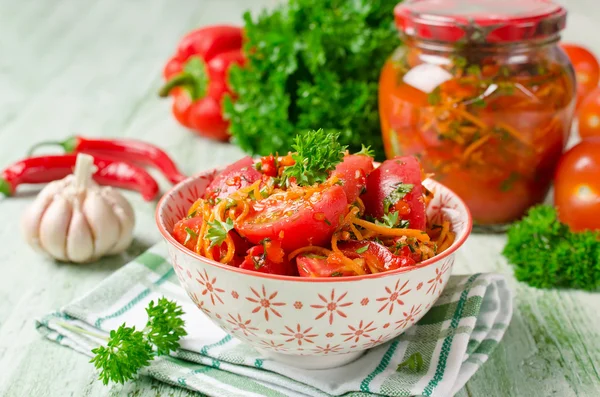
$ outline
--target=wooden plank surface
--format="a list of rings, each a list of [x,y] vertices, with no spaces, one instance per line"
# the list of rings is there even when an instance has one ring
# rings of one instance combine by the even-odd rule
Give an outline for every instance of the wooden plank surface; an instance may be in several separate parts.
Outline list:
[[[0,109],[0,159],[7,164],[22,157],[31,143],[47,139],[60,139],[77,132],[93,135],[138,137],[160,145],[173,155],[187,174],[213,166],[224,164],[243,155],[236,147],[198,139],[177,125],[171,117],[168,103],[157,98],[161,68],[180,36],[194,26],[222,22],[240,23],[242,10],[273,5],[272,0],[130,0],[76,1],[70,0],[20,1],[0,0]],[[88,266],[68,266],[41,259],[24,244],[16,229],[20,215],[37,190],[29,189],[10,199],[0,199],[0,239],[2,246],[0,256],[0,396],[94,396],[117,395],[146,396],[183,396],[196,394],[143,378],[124,386],[103,387],[85,356],[43,340],[33,327],[33,320],[87,292],[101,280],[159,239],[153,216],[155,203],[146,203],[134,194],[126,194],[137,210],[136,241],[124,256]],[[514,318],[504,339],[491,358],[460,392],[458,396],[600,396],[600,295],[579,292],[536,291],[513,281],[516,306]],[[457,273],[492,271],[510,275],[510,268],[499,254],[504,244],[504,236],[473,236],[462,251],[456,269]],[[600,40],[595,33],[600,15],[600,4],[595,0],[564,0],[571,13],[565,39],[585,43],[600,55]]]

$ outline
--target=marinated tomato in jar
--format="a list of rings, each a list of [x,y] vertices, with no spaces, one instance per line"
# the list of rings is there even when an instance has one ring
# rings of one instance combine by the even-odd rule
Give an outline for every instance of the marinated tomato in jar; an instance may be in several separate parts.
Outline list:
[[[575,88],[573,72],[567,57],[557,45],[564,9],[548,3],[553,12],[536,20],[539,25],[552,20],[551,28],[524,31],[510,17],[511,10],[501,22],[490,26],[488,19],[495,17],[488,13],[462,16],[453,14],[448,18],[457,21],[465,17],[469,22],[462,25],[457,22],[446,30],[440,27],[436,30],[427,29],[427,17],[415,18],[416,13],[426,13],[428,0],[399,5],[396,10],[396,20],[404,35],[405,45],[395,51],[384,66],[380,77],[379,106],[382,131],[387,156],[414,155],[419,157],[426,172],[433,173],[435,178],[451,188],[467,202],[476,223],[484,228],[507,224],[521,217],[530,206],[543,201],[549,189],[555,168],[568,138],[575,104]],[[509,26],[511,34],[497,32],[498,26]],[[456,3],[478,3],[471,0]],[[420,6],[416,12],[413,3]],[[438,9],[436,15],[446,12]]]

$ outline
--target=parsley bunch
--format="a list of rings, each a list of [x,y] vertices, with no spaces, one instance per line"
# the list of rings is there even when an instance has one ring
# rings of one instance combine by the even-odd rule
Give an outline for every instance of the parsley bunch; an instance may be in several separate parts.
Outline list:
[[[292,166],[286,167],[283,173],[283,178],[287,179],[292,177],[296,179],[296,183],[301,186],[310,186],[317,183],[322,183],[329,177],[329,173],[342,161],[346,148],[339,143],[339,133],[329,132],[320,129],[311,131],[303,135],[295,137],[295,143],[291,146],[296,152],[291,154],[295,162]]]
[[[287,152],[296,135],[317,128],[340,131],[340,142],[354,152],[361,150],[361,144],[370,145],[380,160],[385,158],[381,136],[377,100],[379,73],[387,58],[400,43],[393,22],[393,9],[399,0],[289,0],[288,4],[263,13],[254,19],[249,13],[244,14],[246,40],[244,50],[247,60],[244,67],[232,67],[229,77],[230,84],[237,97],[236,101],[226,100],[225,111],[230,119],[233,141],[248,153],[263,155]]]
[[[134,377],[140,369],[148,365],[155,355],[166,355],[179,348],[179,339],[187,334],[184,328],[183,311],[176,303],[161,297],[156,305],[152,300],[146,309],[148,320],[144,330],[137,330],[133,327],[126,327],[124,323],[116,330],[111,331],[106,346],[101,346],[92,350],[95,356],[91,361],[97,369],[101,370],[99,377],[105,385],[110,381],[118,383],[124,383]]]
[[[508,234],[508,241],[502,253],[514,267],[515,275],[518,280],[523,281],[534,287],[541,288],[561,287],[588,290],[596,290],[600,285],[600,233],[591,231],[579,232],[572,232],[568,226],[558,220],[555,208],[545,205],[541,205],[531,209],[524,219],[510,227]]]

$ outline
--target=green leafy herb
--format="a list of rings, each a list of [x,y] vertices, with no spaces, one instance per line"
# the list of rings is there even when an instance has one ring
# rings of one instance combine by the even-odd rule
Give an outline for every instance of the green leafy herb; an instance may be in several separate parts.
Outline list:
[[[475,76],[480,76],[481,74],[481,70],[480,66],[475,64],[470,64],[466,69],[467,74]]]
[[[298,185],[303,186],[308,186],[318,183],[322,183],[329,177],[329,173],[342,161],[346,147],[341,145],[338,141],[339,133],[329,132],[320,129],[307,132],[306,134],[297,136],[292,147],[296,152],[292,154],[295,164],[284,169],[283,173],[284,179],[295,178]]]
[[[212,222],[208,222],[208,228],[206,233],[206,237],[211,241],[210,247],[216,246],[224,242],[227,236],[227,233],[234,228],[233,222],[231,218],[229,218],[224,222],[216,219]]]
[[[184,242],[184,246],[185,245],[193,238],[199,237],[198,236],[198,234],[194,231],[188,227],[185,227],[184,229],[186,233],[186,238]]]
[[[194,211],[188,215],[187,218],[188,219],[194,218],[197,214],[197,211]]]
[[[428,94],[427,99],[429,105],[434,106],[439,105],[441,102],[441,91],[439,87],[436,87],[432,92]]]
[[[381,221],[377,220],[376,219],[375,223],[380,226],[384,226],[390,228],[409,228],[409,221],[407,220],[399,219],[399,215],[397,211],[392,213],[389,213],[383,216]]]
[[[520,174],[517,172],[513,171],[507,178],[500,183],[500,187],[499,187],[502,192],[506,192],[511,190],[515,182],[517,182],[520,178]]]
[[[531,209],[523,219],[511,226],[508,232],[508,241],[502,253],[514,267],[515,275],[517,279],[537,288],[549,288],[558,287],[582,289],[592,291],[600,288],[600,233],[591,231],[579,232],[572,232],[568,226],[558,221],[556,211],[552,206],[541,205]]]
[[[406,359],[406,360],[399,364],[396,371],[399,372],[404,368],[406,368],[413,372],[420,372],[423,367],[423,358],[420,352],[415,352]]]
[[[116,330],[111,331],[106,346],[101,346],[91,350],[95,355],[90,362],[100,371],[99,378],[106,385],[111,381],[117,383],[124,383],[133,378],[141,368],[148,366],[151,360],[157,355],[165,355],[179,348],[179,339],[187,334],[184,328],[183,311],[176,303],[161,297],[156,304],[152,300],[146,310],[148,317],[148,322],[143,330],[137,330],[133,327],[127,327],[124,323]]]
[[[368,244],[364,246],[357,249],[356,250],[355,252],[359,254],[361,254],[365,252],[369,249],[369,245]]]
[[[486,106],[487,105],[484,99],[480,97],[478,98],[477,98],[470,104],[476,107],[480,107],[481,108]]]
[[[334,277],[339,277],[343,276],[343,273],[339,272],[334,272],[329,276]]]
[[[370,146],[369,146],[362,145],[362,147],[360,151],[354,154],[359,155],[365,155],[370,157],[374,157],[375,156],[375,152],[373,150],[372,151]]]
[[[384,206],[384,213],[388,213],[391,206],[395,205],[399,201],[412,191],[414,185],[412,184],[399,183],[391,193],[385,198],[383,202]]]
[[[232,67],[229,74],[229,82],[238,99],[225,98],[225,111],[230,119],[233,142],[249,153],[262,155],[287,152],[295,136],[318,126],[328,130],[341,131],[340,142],[354,152],[360,150],[361,144],[370,145],[380,160],[385,158],[380,132],[377,98],[379,73],[387,58],[400,43],[393,22],[393,10],[398,0],[351,1],[329,0],[288,0],[286,4],[253,17],[249,12],[244,15],[245,54],[248,62],[242,67]]]

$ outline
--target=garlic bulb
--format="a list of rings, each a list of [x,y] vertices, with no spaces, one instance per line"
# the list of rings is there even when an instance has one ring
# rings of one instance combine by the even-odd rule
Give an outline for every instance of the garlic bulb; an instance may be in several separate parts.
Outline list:
[[[49,184],[41,191],[32,205],[26,212],[22,220],[22,228],[26,241],[37,250],[43,252],[60,261],[81,263],[93,261],[105,255],[116,254],[125,250],[132,241],[135,218],[132,206],[119,192],[109,187],[101,187],[94,182],[91,177],[94,171],[93,157],[80,153],[77,158],[74,174]]]

